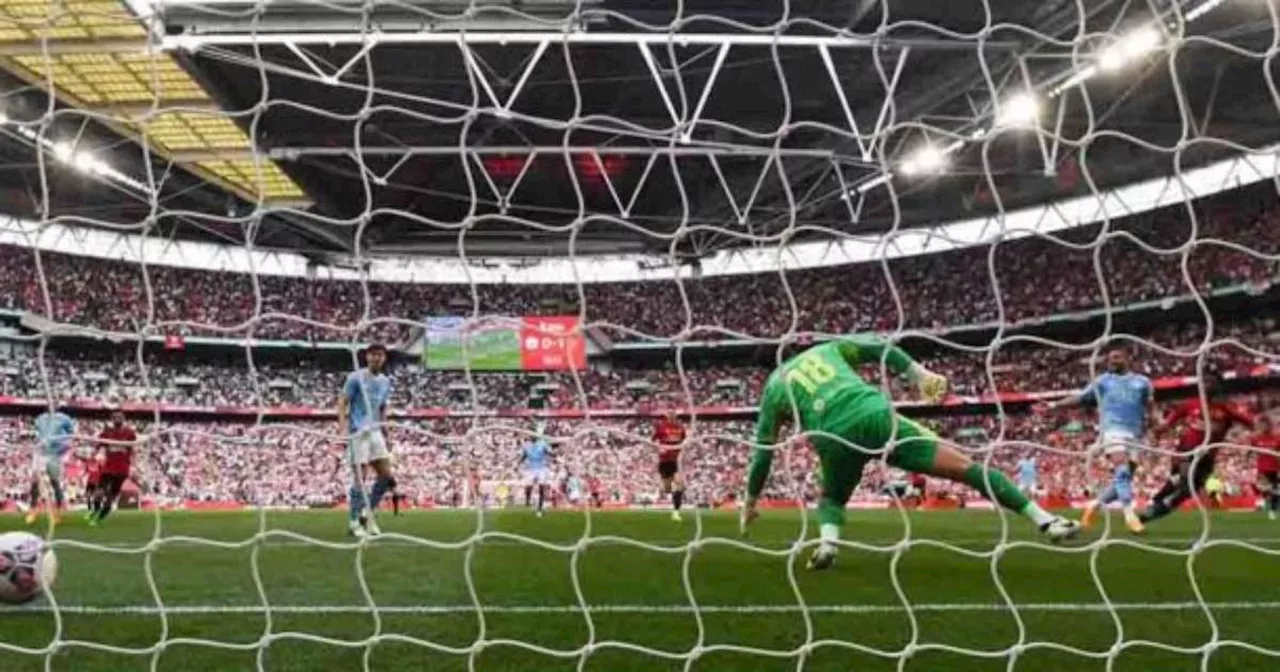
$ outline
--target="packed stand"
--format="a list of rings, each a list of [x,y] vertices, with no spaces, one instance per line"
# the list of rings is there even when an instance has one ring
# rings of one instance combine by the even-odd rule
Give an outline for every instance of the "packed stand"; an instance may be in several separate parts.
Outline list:
[[[799,331],[836,333],[893,329],[900,326],[926,329],[1003,320],[1009,322],[1099,307],[1162,299],[1225,286],[1272,281],[1276,264],[1220,243],[1235,243],[1263,255],[1280,252],[1280,210],[1272,203],[1254,206],[1236,203],[1250,196],[1200,202],[1194,226],[1182,204],[1102,229],[1094,225],[1066,231],[1059,240],[1027,236],[988,246],[896,260],[786,272],[785,285],[779,273],[710,277],[696,280],[633,282],[569,285],[478,285],[474,302],[471,286],[343,281],[281,277],[198,271],[150,265],[137,264],[42,252],[38,268],[33,250],[0,246],[0,306],[46,314],[45,286],[54,319],[116,332],[163,334],[202,334],[315,341],[383,340],[396,345],[412,338],[413,323],[428,315],[496,315],[577,314],[582,307],[587,321],[620,340],[679,337],[701,340],[738,336],[779,337],[790,329],[794,311]],[[368,307],[368,321],[357,330]]]
[[[684,406],[689,399],[696,406],[752,406],[770,370],[765,366],[700,366],[653,368],[594,367],[578,373],[560,372],[543,374],[475,373],[469,378],[461,372],[430,371],[413,361],[393,367],[393,407],[498,410],[525,408],[539,385],[555,386],[544,407],[558,409],[591,408],[622,409],[650,406]],[[146,359],[145,378],[134,353],[105,358],[101,353],[45,352],[44,369],[57,400],[161,401],[173,404],[224,407],[292,406],[332,408],[347,371],[331,366],[254,364],[195,364],[171,357]],[[986,352],[948,349],[921,356],[922,364],[949,377],[955,394],[1061,391],[1079,388],[1097,372],[1106,349],[1068,349],[1016,343],[995,350],[989,367],[996,387],[990,385]],[[1136,370],[1153,378],[1195,374],[1205,330],[1197,325],[1168,325],[1142,335],[1142,341],[1112,340],[1131,348]],[[1268,317],[1215,325],[1214,340],[1233,339],[1246,347],[1219,345],[1205,351],[1205,362],[1242,374],[1272,363],[1276,350],[1271,336],[1276,324]],[[45,379],[34,351],[30,356],[0,363],[0,397],[45,398]],[[896,399],[910,400],[915,392],[899,378],[891,378],[890,387]],[[879,365],[867,364],[861,370],[874,383],[884,380]],[[1158,348],[1180,351],[1172,355]]]

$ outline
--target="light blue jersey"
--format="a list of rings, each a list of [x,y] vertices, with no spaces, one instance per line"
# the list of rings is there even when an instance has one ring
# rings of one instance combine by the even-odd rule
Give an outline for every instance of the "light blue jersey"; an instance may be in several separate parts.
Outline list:
[[[72,439],[75,433],[75,423],[67,414],[60,412],[51,413],[46,411],[35,418],[36,449],[39,454],[48,457],[60,457],[68,451]]]
[[[547,468],[551,454],[551,450],[549,444],[543,439],[537,439],[526,445],[523,451],[523,461],[526,468],[532,471],[543,470]]]
[[[1038,471],[1036,459],[1028,457],[1018,460],[1016,466],[1017,476],[1019,484],[1033,484],[1037,481]]]
[[[1143,437],[1146,430],[1148,404],[1153,392],[1151,381],[1144,375],[1130,372],[1123,374],[1109,372],[1101,375],[1081,394],[1080,401],[1084,404],[1097,406],[1099,414],[1099,430],[1103,435],[1110,432],[1127,434],[1135,438]]]
[[[349,429],[353,434],[362,432],[377,426],[381,419],[381,413],[388,403],[392,388],[390,380],[384,373],[373,373],[366,368],[348,374],[341,393],[348,403]]]

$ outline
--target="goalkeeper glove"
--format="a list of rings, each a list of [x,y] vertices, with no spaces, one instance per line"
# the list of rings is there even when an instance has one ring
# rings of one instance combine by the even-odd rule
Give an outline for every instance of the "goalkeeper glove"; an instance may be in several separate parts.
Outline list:
[[[920,377],[917,384],[924,400],[930,403],[936,403],[942,401],[946,395],[948,390],[948,380],[943,376],[926,370]]]

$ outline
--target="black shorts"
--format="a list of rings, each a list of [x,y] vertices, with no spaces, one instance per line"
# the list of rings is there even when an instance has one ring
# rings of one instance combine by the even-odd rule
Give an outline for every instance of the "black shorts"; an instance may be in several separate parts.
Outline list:
[[[128,478],[128,475],[122,474],[102,474],[99,480],[99,489],[108,494],[108,496],[114,497],[118,496],[125,482]]]
[[[1208,453],[1193,461],[1185,461],[1176,465],[1176,471],[1157,495],[1157,498],[1165,498],[1176,504],[1187,499],[1194,497],[1197,492],[1201,491],[1215,469],[1216,453]]]
[[[671,479],[675,477],[679,470],[678,461],[670,460],[665,461],[660,461],[658,464],[658,473],[662,479]]]
[[[1212,476],[1216,467],[1216,453],[1209,453],[1185,467],[1189,473],[1193,492],[1201,490],[1210,477]]]
[[[1274,471],[1258,471],[1258,484],[1267,488],[1270,492],[1280,494],[1280,472]]]

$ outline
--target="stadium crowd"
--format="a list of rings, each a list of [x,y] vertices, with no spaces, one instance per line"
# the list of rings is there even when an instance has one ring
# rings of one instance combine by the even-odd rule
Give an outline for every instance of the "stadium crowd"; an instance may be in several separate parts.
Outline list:
[[[547,397],[549,408],[600,408],[624,408],[640,403],[684,405],[685,387],[694,406],[749,405],[755,400],[768,372],[768,365],[688,365],[682,373],[674,368],[604,368],[596,364],[576,376],[567,372],[539,374],[474,373],[469,381],[465,373],[425,370],[419,362],[405,362],[391,370],[395,384],[392,404],[399,408],[439,408],[497,410],[525,407],[535,384],[549,385],[555,388]],[[149,400],[203,406],[297,405],[328,408],[333,405],[346,372],[333,366],[305,365],[281,366],[258,362],[251,371],[248,360],[235,364],[197,364],[188,359],[160,356],[146,358],[146,379],[134,353],[108,357],[99,352],[59,352],[44,355],[45,372],[55,397],[61,401],[90,400]],[[1032,392],[1073,389],[1092,377],[1091,361],[1101,362],[1092,349],[1076,350],[1015,343],[995,350],[989,367],[996,387],[988,379],[987,352],[946,349],[920,357],[926,366],[948,376],[956,393],[971,396],[991,392]],[[1193,374],[1206,331],[1199,326],[1173,324],[1141,334],[1141,340],[1116,339],[1112,342],[1131,348],[1139,370],[1153,378]],[[1207,350],[1206,361],[1242,373],[1272,362],[1277,350],[1270,339],[1275,326],[1272,318],[1254,318],[1215,326],[1214,340],[1233,339],[1245,347],[1225,343]],[[41,374],[37,352],[8,362],[7,375],[0,375],[0,397],[45,398],[45,376]],[[896,399],[910,399],[914,392],[899,379],[889,378]],[[871,381],[884,379],[879,365],[867,365],[862,372]],[[1172,355],[1151,345],[1180,352]]]
[[[159,501],[237,502],[276,506],[328,506],[342,500],[348,481],[342,446],[332,422],[296,422],[269,424],[216,422],[138,425],[143,436],[133,476],[141,494]],[[452,419],[398,423],[388,432],[397,464],[400,495],[418,505],[471,505],[480,496],[489,507],[520,503],[517,451],[538,429],[526,419]],[[1030,454],[1039,460],[1042,495],[1077,499],[1089,495],[1091,485],[1105,481],[1099,461],[1088,452],[1097,440],[1088,411],[1065,411],[1044,415],[965,415],[926,419],[942,436],[1010,474],[1017,459]],[[620,419],[604,421],[552,420],[541,429],[555,443],[554,482],[562,484],[571,475],[597,484],[605,503],[644,505],[658,500],[659,488],[650,420]],[[726,504],[740,491],[749,457],[753,425],[749,420],[699,419],[689,425],[692,434],[681,459],[691,501],[702,505]],[[30,421],[26,418],[0,418],[0,441],[5,448],[0,466],[0,493],[15,502],[25,494],[30,474]],[[814,454],[802,444],[792,442],[777,461],[767,497],[811,500],[816,496]],[[1225,448],[1218,462],[1218,474],[1231,492],[1248,492],[1254,482],[1253,455],[1243,448]],[[1145,452],[1136,483],[1139,493],[1153,494],[1168,473],[1168,453]],[[875,499],[905,475],[875,462],[868,467],[857,497]],[[83,457],[89,453],[100,423],[85,420],[78,425],[74,454]],[[931,492],[972,500],[975,494],[945,481],[931,482]],[[1276,400],[1251,397],[1236,400],[1254,408],[1269,407]],[[1167,437],[1159,448],[1170,450]]]
[[[777,337],[796,323],[804,331],[846,333],[907,327],[932,328],[1030,319],[1103,306],[1171,298],[1216,287],[1269,284],[1276,275],[1276,262],[1231,246],[1232,242],[1262,255],[1280,253],[1280,209],[1219,202],[1199,205],[1193,222],[1181,206],[1117,225],[1076,229],[1055,240],[1027,236],[988,246],[889,261],[777,273],[668,282],[536,285],[389,284],[204,272],[47,253],[0,245],[0,306],[112,331],[164,334],[227,334],[279,339],[407,341],[424,314],[521,315],[577,313],[621,340],[678,336],[696,341],[738,335]],[[333,422],[243,423],[221,420],[201,423],[175,422],[139,428],[150,436],[141,449],[134,478],[142,494],[156,499],[329,506],[344,496],[347,478]],[[45,398],[47,384],[57,402],[149,400],[218,407],[285,405],[331,408],[347,370],[332,364],[277,361],[213,363],[188,356],[148,352],[143,362],[110,346],[73,352],[60,345],[42,356],[15,346],[16,356],[0,363],[0,397]],[[686,353],[685,367],[629,368],[620,357],[574,373],[518,374],[440,372],[402,361],[393,368],[395,408],[513,409],[525,407],[540,387],[550,408],[752,405],[768,371],[768,365],[709,365]],[[515,450],[534,428],[527,420],[475,417],[398,423],[391,431],[403,496],[418,503],[464,504],[478,497],[495,506],[516,498]],[[1049,445],[1036,451],[1046,493],[1076,499],[1104,479],[1086,451],[1096,440],[1086,415],[1066,412],[1051,415],[949,416],[929,422],[1006,472],[1029,450],[1023,442]],[[1091,378],[1101,349],[1055,347],[1013,338],[990,348],[935,347],[918,353],[924,365],[948,376],[959,395],[1075,389]],[[651,503],[659,490],[647,420],[552,420],[544,431],[558,443],[557,480],[573,476],[597,483],[606,502]],[[692,502],[723,503],[739,491],[749,455],[750,422],[698,419],[683,461]],[[1154,377],[1193,374],[1207,334],[1203,324],[1179,322],[1134,334],[1135,369]],[[1272,363],[1274,319],[1236,315],[1214,324],[1215,347],[1204,352],[1205,359],[1241,373]],[[30,419],[0,417],[0,492],[15,499],[28,487]],[[812,499],[815,494],[813,454],[804,448],[788,447],[767,493],[775,497]],[[1246,451],[1231,450],[1219,462],[1219,476],[1236,491],[1250,487],[1253,463]],[[1149,495],[1166,475],[1168,459],[1150,453],[1139,472],[1139,491]],[[902,477],[882,465],[869,466],[859,493],[874,497]],[[365,311],[376,323],[355,334],[330,327],[355,327]],[[890,380],[895,399],[911,399],[904,385]],[[879,366],[863,370],[871,381],[883,380]],[[86,419],[79,432],[90,436],[98,425]],[[1250,400],[1255,407],[1272,408],[1270,400]],[[961,493],[939,482],[939,493]]]
[[[898,305],[906,328],[938,328],[1004,319],[1009,322],[1104,306],[1167,298],[1227,285],[1270,282],[1276,275],[1275,261],[1241,251],[1232,243],[1265,255],[1280,252],[1280,211],[1273,203],[1255,208],[1234,199],[1202,203],[1193,222],[1182,204],[1102,229],[1096,226],[1069,230],[1058,240],[1029,236],[945,253],[808,270],[773,273],[685,280],[567,285],[477,285],[478,306],[468,284],[360,282],[208,272],[41,252],[38,266],[33,250],[0,245],[0,308],[27,310],[61,321],[119,332],[162,334],[210,334],[310,340],[381,340],[395,344],[409,340],[413,322],[427,315],[523,315],[579,313],[620,341],[651,337],[721,338],[733,334],[773,337],[786,333],[796,315],[798,330],[835,333],[891,329],[899,325]],[[355,331],[367,307],[370,324]]]

